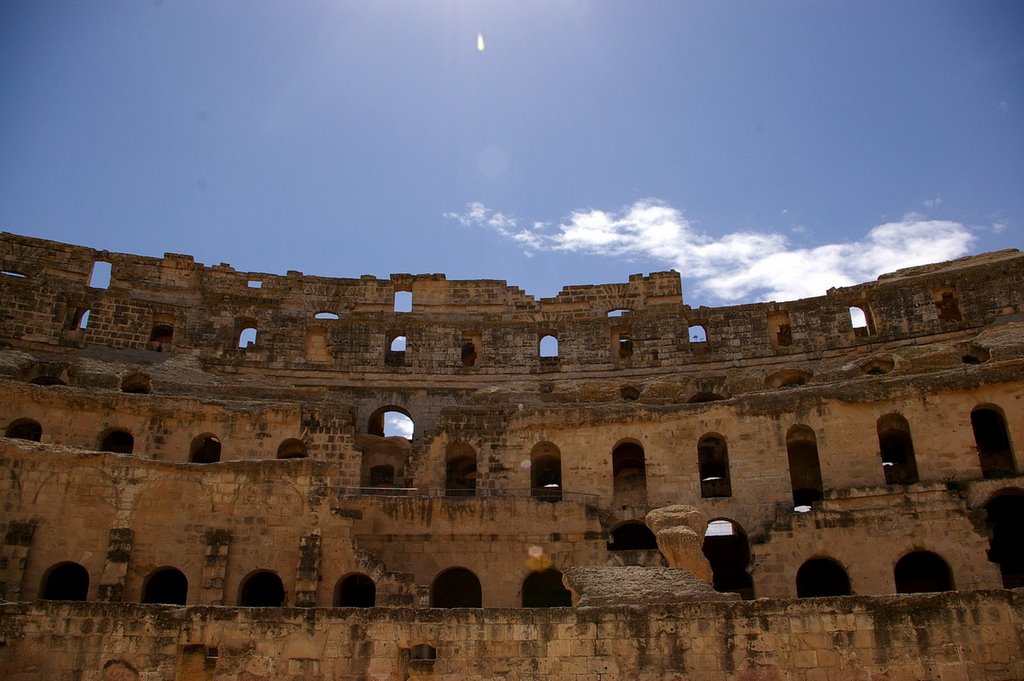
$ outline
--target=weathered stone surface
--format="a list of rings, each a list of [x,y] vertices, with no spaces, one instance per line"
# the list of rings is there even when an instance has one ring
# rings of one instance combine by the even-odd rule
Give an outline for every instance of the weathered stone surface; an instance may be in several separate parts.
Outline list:
[[[572,592],[574,604],[578,607],[593,607],[631,605],[643,606],[700,601],[716,601],[739,600],[739,594],[715,592],[707,583],[687,571],[676,568],[627,566],[576,566],[565,569],[564,582]]]
[[[652,510],[645,516],[645,522],[655,535],[659,550],[666,559],[670,567],[685,570],[701,580],[710,584],[713,576],[710,564],[703,552],[704,535],[707,527],[707,520],[703,513],[694,507],[683,505],[673,505]]]

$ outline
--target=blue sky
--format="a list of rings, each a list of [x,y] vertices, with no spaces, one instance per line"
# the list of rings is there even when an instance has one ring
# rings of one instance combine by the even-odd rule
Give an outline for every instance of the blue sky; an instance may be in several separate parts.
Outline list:
[[[0,12],[0,229],[111,250],[151,255],[186,252],[205,264],[230,263],[239,270],[343,276],[444,272],[449,278],[503,278],[535,295],[553,295],[562,285],[622,281],[630,274],[675,268],[683,273],[686,303],[711,305],[814,295],[902,266],[1020,245],[1024,194],[1024,3],[926,0],[587,2],[559,0],[501,2],[212,0],[146,2],[5,0]]]

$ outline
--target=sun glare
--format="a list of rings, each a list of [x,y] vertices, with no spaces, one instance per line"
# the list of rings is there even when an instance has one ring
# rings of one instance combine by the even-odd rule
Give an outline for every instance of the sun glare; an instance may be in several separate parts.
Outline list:
[[[485,47],[484,39],[483,38],[482,33],[478,33],[477,40],[477,47],[478,51],[484,51]]]

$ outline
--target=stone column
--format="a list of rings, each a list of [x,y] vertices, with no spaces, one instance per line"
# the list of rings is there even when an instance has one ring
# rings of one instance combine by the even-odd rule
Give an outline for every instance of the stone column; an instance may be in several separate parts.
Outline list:
[[[691,506],[681,505],[673,505],[652,510],[646,515],[645,522],[655,534],[658,547],[666,559],[670,567],[684,569],[705,582],[712,583],[712,571],[709,563],[702,550],[707,521],[703,513]]]
[[[112,528],[109,533],[107,554],[98,590],[97,597],[99,601],[119,602],[123,600],[124,583],[135,533],[129,528]]]
[[[18,522],[12,521],[7,526],[0,558],[0,600],[19,601],[27,558],[32,542],[35,528],[35,524],[31,522]]]
[[[212,605],[224,605],[224,588],[231,537],[230,531],[225,529],[208,529],[204,537],[206,546],[202,576],[200,603]]]
[[[320,574],[319,569],[322,552],[321,543],[321,537],[317,532],[300,538],[299,559],[295,582],[295,600],[294,605],[300,607],[315,607]]]

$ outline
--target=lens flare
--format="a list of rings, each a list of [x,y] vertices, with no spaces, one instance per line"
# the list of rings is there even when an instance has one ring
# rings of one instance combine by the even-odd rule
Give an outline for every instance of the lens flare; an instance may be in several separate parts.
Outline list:
[[[485,50],[485,46],[484,39],[482,33],[478,33],[477,40],[477,49],[481,52]]]

